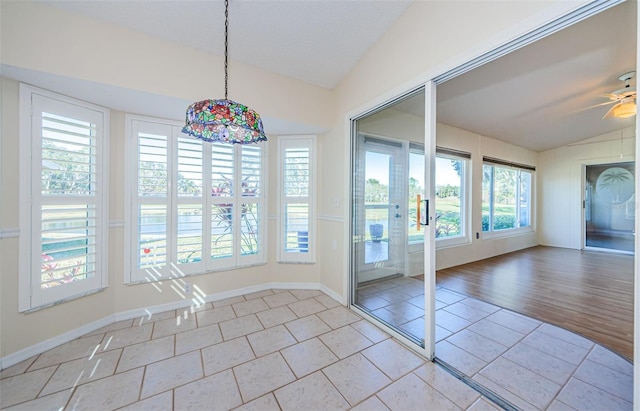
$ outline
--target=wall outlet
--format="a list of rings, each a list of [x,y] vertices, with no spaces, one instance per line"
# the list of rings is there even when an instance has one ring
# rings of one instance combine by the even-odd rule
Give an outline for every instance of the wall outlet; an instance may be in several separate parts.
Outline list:
[[[192,288],[192,284],[190,283],[185,282],[183,286],[183,290],[185,294],[191,294],[193,292]]]

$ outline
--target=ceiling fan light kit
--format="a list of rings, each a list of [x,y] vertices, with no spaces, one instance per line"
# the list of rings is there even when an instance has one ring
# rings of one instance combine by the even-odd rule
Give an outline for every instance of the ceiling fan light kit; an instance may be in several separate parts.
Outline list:
[[[613,107],[612,107],[611,111],[611,115],[617,118],[628,118],[636,115],[637,109],[636,102],[634,97],[629,97],[624,99],[619,103]]]
[[[637,112],[636,97],[637,93],[635,88],[630,86],[630,80],[635,77],[635,71],[631,71],[623,74],[617,78],[620,80],[625,82],[625,88],[617,90],[610,94],[609,97],[615,105],[610,108],[604,116],[603,118],[615,117],[616,118],[628,118],[634,116]]]

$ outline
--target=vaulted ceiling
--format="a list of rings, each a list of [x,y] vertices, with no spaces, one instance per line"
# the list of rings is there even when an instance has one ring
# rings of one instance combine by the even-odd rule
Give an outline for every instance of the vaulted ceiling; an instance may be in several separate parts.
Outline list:
[[[636,52],[636,2],[628,1],[487,64],[439,85],[437,112],[438,121],[538,151],[565,145],[633,125],[636,119],[602,119],[609,106],[586,108],[607,101],[604,95],[624,86],[617,78],[624,72],[635,70]],[[316,0],[235,0],[230,3],[230,58],[329,89],[336,87],[355,64],[411,4],[412,0],[350,1]],[[48,4],[92,18],[119,25],[167,40],[218,54],[223,52],[222,30],[224,19],[223,1],[179,0],[118,1],[110,0],[42,0]],[[403,106],[417,113],[424,112],[424,102],[417,101]]]

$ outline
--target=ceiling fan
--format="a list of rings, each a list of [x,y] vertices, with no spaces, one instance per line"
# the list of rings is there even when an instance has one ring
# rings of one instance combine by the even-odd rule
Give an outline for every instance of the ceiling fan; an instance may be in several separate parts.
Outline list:
[[[635,76],[635,71],[631,71],[623,74],[617,78],[625,83],[624,88],[616,90],[606,95],[605,96],[611,100],[591,107],[598,107],[613,104],[613,105],[603,117],[603,119],[612,117],[621,118],[627,118],[636,115],[636,101],[637,93],[635,87],[631,87],[630,82]]]

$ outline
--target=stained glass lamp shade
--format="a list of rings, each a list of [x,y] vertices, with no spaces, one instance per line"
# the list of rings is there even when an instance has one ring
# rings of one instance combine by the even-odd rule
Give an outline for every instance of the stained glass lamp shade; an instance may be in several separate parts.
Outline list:
[[[229,21],[228,16],[229,0],[225,0],[225,54],[224,58],[225,78],[225,99],[209,99],[193,103],[186,109],[186,120],[182,132],[209,142],[218,142],[236,144],[248,144],[267,140],[260,115],[245,105],[228,99],[228,29]]]
[[[186,124],[182,130],[182,132],[209,142],[235,143],[246,144],[267,140],[259,114],[245,105],[225,98],[216,100],[209,99],[194,103],[187,108],[186,115]]]

